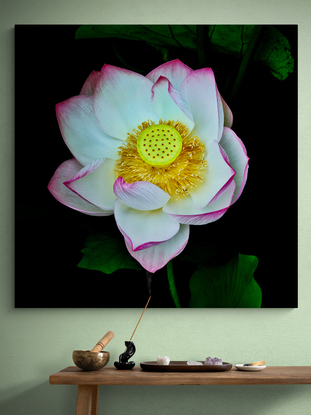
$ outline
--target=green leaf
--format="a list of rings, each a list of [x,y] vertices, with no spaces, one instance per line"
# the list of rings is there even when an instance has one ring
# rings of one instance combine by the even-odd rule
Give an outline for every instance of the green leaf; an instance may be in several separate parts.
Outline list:
[[[130,40],[144,41],[153,47],[160,48],[162,54],[167,55],[168,51],[162,48],[175,47],[180,47],[195,50],[197,47],[197,25],[82,25],[76,30],[75,39],[88,38],[120,38]],[[286,37],[276,27],[267,25],[264,28],[262,37],[259,43],[258,48],[254,56],[254,60],[268,66],[272,74],[280,80],[286,79],[293,70],[294,66],[294,60],[290,51],[290,45]],[[211,47],[216,51],[242,57],[247,48],[248,44],[251,40],[255,25],[210,25],[208,28],[208,35]]]
[[[283,80],[287,78],[289,74],[293,72],[294,64],[294,60],[290,51],[290,45],[286,37],[276,28],[272,26],[266,26],[254,57],[254,60],[260,62],[269,67],[271,73],[279,79]],[[215,25],[209,27],[208,34],[212,48],[221,52],[231,54],[242,57],[245,52],[250,41],[255,27],[254,25]]]
[[[261,307],[262,297],[262,293],[260,288],[258,284],[253,277],[250,282],[247,286],[242,297],[238,303],[236,307],[239,308],[259,308]]]
[[[294,69],[294,59],[291,54],[290,49],[290,45],[286,37],[278,30],[272,26],[268,26],[265,30],[261,42],[258,47],[257,52],[254,59],[260,61],[264,64],[268,66],[272,74],[280,80],[284,80],[288,77],[289,73],[292,73]]]
[[[229,53],[242,56],[252,35],[254,29],[254,25],[210,25],[208,31],[208,36],[211,44],[214,50],[225,53]]]
[[[170,290],[173,300],[175,304],[176,308],[180,308],[181,306],[178,295],[174,279],[173,266],[173,262],[172,260],[168,262],[166,266],[167,270],[167,274],[169,285]]]
[[[247,255],[239,254],[226,265],[210,266],[199,265],[197,269],[191,278],[189,285],[191,296],[189,307],[198,308],[202,307],[215,308],[260,308],[262,297],[261,289],[255,280],[253,274],[258,265],[258,261],[257,257]]]
[[[106,233],[99,233],[101,234],[92,235],[87,238],[85,242],[85,246],[82,250],[83,255],[82,260],[78,263],[78,267],[93,270],[101,271],[107,274],[110,274],[115,271],[122,268],[129,269],[136,269],[140,270],[142,269],[137,261],[131,257],[126,248],[124,242],[113,237]]]
[[[196,49],[196,25],[82,25],[77,29],[75,36],[76,39],[87,38],[120,38],[132,40],[144,41],[151,45],[157,46],[174,47],[183,47],[189,49]]]

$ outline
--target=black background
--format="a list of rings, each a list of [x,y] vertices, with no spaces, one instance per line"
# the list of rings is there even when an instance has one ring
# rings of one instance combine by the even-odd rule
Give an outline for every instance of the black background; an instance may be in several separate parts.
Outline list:
[[[15,307],[144,307],[148,294],[144,270],[119,270],[109,275],[99,272],[78,268],[77,264],[82,258],[81,250],[88,235],[93,232],[109,231],[122,240],[112,216],[99,218],[81,214],[59,203],[48,191],[47,186],[55,171],[62,162],[72,157],[61,136],[55,114],[55,105],[79,93],[84,82],[92,70],[100,70],[104,63],[124,67],[118,56],[144,75],[164,62],[160,53],[142,42],[116,39],[74,39],[78,25],[17,25],[15,29],[15,229]],[[261,63],[252,62],[236,96],[232,98],[224,93],[228,76],[237,72],[239,61],[236,57],[209,51],[206,62],[214,71],[219,90],[232,110],[234,118],[232,129],[244,142],[250,159],[248,181],[240,198],[219,221],[203,226],[190,226],[189,246],[201,240],[219,244],[225,262],[238,252],[255,256],[260,260],[254,275],[263,292],[262,307],[297,307],[297,301],[297,48],[297,25],[276,26],[290,41],[295,64],[294,72],[284,81],[277,80]],[[182,306],[187,308],[190,297],[188,281],[196,265],[177,257],[174,261],[175,279]],[[151,307],[174,307],[164,268],[153,275]],[[193,69],[200,68],[196,52],[178,47],[169,49],[169,59],[179,59]]]

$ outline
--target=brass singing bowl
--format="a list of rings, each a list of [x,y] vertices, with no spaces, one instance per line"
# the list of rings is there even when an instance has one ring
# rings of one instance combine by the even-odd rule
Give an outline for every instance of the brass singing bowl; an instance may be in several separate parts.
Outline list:
[[[91,371],[98,370],[106,366],[109,361],[110,357],[110,353],[107,351],[96,352],[92,352],[87,350],[75,350],[72,355],[73,361],[77,367],[87,371]]]

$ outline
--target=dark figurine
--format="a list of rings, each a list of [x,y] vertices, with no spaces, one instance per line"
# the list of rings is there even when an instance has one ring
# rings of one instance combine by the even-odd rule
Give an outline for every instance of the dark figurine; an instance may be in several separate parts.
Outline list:
[[[134,354],[136,350],[134,343],[131,341],[125,341],[126,349],[126,351],[119,356],[119,362],[115,361],[114,365],[117,369],[124,370],[128,370],[132,369],[135,365],[135,361],[128,361]]]

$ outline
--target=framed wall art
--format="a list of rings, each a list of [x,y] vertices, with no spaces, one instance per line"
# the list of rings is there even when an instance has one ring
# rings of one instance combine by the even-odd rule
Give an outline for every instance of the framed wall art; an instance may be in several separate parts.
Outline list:
[[[150,308],[298,308],[297,241],[297,25],[207,25],[15,25],[15,307],[143,307],[151,294]]]

